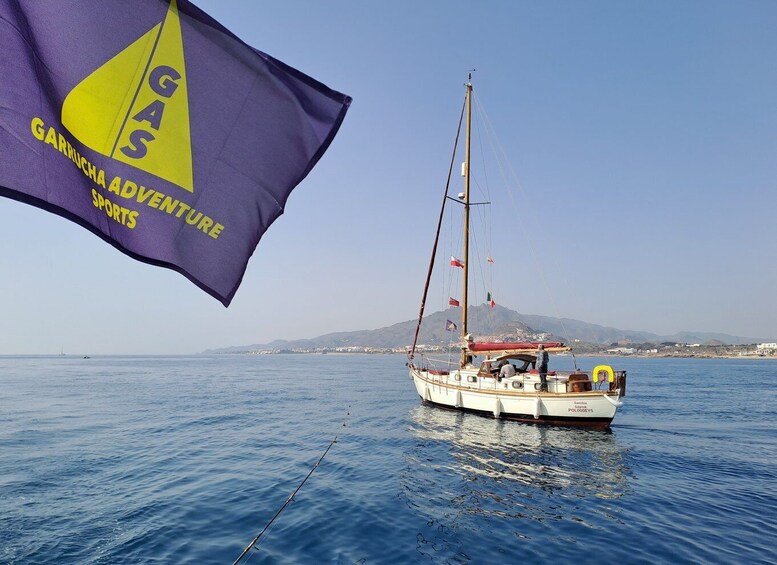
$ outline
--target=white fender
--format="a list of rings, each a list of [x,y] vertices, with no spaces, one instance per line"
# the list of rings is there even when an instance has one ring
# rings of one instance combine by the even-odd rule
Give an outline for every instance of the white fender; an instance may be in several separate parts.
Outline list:
[[[622,406],[623,402],[622,401],[614,400],[607,395],[603,395],[606,400],[614,406],[618,408]]]
[[[461,408],[463,406],[462,401],[462,397],[461,392],[459,389],[456,393],[455,407],[457,408]]]
[[[542,402],[540,397],[539,396],[535,398],[534,414],[533,414],[535,419],[539,419],[540,415],[541,403]]]
[[[502,408],[501,402],[498,397],[495,402],[494,411],[493,409],[493,414],[495,418],[499,418],[501,414]]]
[[[424,399],[424,401],[431,401],[431,394],[428,386],[425,386]]]

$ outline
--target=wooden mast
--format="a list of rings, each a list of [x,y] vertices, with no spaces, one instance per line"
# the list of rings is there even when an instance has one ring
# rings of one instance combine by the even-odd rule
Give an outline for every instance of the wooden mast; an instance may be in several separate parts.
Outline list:
[[[466,337],[468,334],[467,322],[468,300],[468,279],[469,257],[469,227],[470,205],[470,156],[472,91],[471,74],[469,72],[466,87],[466,111],[467,115],[466,126],[465,156],[464,169],[464,225],[463,272],[462,309],[462,353],[460,365],[464,367],[467,363],[468,352],[466,346]]]

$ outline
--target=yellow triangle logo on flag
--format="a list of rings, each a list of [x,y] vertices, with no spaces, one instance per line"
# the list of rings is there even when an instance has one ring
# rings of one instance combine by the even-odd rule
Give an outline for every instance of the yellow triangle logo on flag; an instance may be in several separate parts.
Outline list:
[[[176,0],[171,0],[165,19],[93,72],[72,89],[63,102],[61,123],[84,145],[102,154],[128,164],[173,183],[193,193],[192,164],[188,96],[181,29]]]

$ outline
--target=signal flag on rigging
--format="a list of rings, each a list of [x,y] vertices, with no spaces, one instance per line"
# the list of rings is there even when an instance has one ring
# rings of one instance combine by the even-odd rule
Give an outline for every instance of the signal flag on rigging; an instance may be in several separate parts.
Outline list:
[[[134,259],[176,270],[227,306],[237,290],[250,257],[265,231],[283,212],[288,196],[325,153],[345,117],[352,98],[333,90],[264,53],[251,48],[188,0],[85,0],[67,3],[32,0],[0,0],[0,195],[45,209],[80,224]]]

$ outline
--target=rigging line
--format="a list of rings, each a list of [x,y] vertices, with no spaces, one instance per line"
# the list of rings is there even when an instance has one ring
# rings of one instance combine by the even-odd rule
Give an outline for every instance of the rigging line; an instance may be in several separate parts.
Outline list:
[[[448,228],[446,236],[447,250],[444,256],[454,256],[461,257],[462,246],[462,242],[457,240],[457,228],[461,226],[462,222],[460,217],[454,221],[454,217],[458,214],[459,210],[455,207],[448,207],[447,216],[445,222]],[[461,289],[460,274],[461,269],[448,267],[448,275],[447,288],[443,288],[443,310],[446,311],[451,309],[448,299],[450,296],[461,300],[460,287]],[[461,340],[457,335],[458,325],[455,331],[449,332],[448,341],[448,360],[446,368],[449,370],[454,367],[452,353],[455,348],[460,350]],[[454,316],[454,320],[458,320],[461,316]],[[458,246],[454,247],[454,241],[457,241]],[[454,292],[454,288],[458,289]]]
[[[483,137],[490,143],[493,154],[496,158],[496,165],[499,170],[502,181],[505,185],[509,184],[505,175],[502,161],[506,160],[506,157],[500,157],[498,150],[494,148],[493,140],[496,136],[490,121],[485,113],[485,107],[480,101],[478,93],[473,93],[476,100],[476,107],[478,114],[478,131],[482,133],[480,140],[479,140],[484,163],[485,163],[485,152],[483,149]],[[487,249],[489,256],[493,251],[493,211],[491,207],[488,208],[488,236]],[[492,293],[498,289],[493,288],[493,277],[490,273],[489,283]],[[484,176],[486,176],[487,168],[483,166],[484,172]],[[488,184],[487,177],[485,182]]]
[[[441,273],[441,284],[438,285],[437,290],[440,293],[439,298],[439,311],[445,311],[449,306],[448,299],[454,295],[450,294],[453,274],[450,269]],[[438,254],[442,254],[443,257],[455,255],[452,244],[449,236],[443,233],[443,238]],[[451,208],[449,206],[446,212],[446,219],[442,220],[444,225],[450,225]]]
[[[483,141],[487,138],[487,131],[484,131],[486,121],[482,119],[483,109],[482,111],[479,95],[475,93],[476,110],[480,118],[476,121],[478,134],[478,143],[480,150],[483,164],[482,168],[485,184],[486,193],[488,197],[487,200],[491,202],[491,187],[488,176],[488,168],[486,165],[486,154]],[[493,208],[489,205],[483,214],[485,225],[487,228],[487,237],[485,253],[490,257],[494,251],[493,243],[494,217]],[[488,276],[487,286],[487,290],[493,293],[498,289],[494,288],[493,270],[490,264],[486,263]]]
[[[487,263],[485,257],[492,253],[492,220],[491,205],[489,201],[488,205],[478,209],[478,215],[483,237],[486,241],[482,256],[480,249],[477,245],[477,240],[474,244],[476,248],[476,254],[479,258],[478,264],[482,283],[484,287],[482,290],[494,293],[493,280],[492,272],[490,268],[484,272],[483,268]],[[476,241],[477,235],[477,230],[471,230],[472,239]],[[476,186],[480,187],[480,183],[475,179]],[[489,315],[490,319],[494,317]]]
[[[487,164],[483,144],[482,120],[474,120],[476,132],[475,138],[477,146],[479,150],[481,160],[479,169],[473,166],[470,175],[476,170],[481,177],[483,182],[478,178],[473,178],[478,191],[483,195],[484,199],[489,205],[477,209],[477,213],[480,223],[484,240],[484,248],[483,253],[488,254],[492,252],[492,218],[490,202],[491,198]],[[481,251],[476,245],[476,255],[479,259],[478,264],[480,272],[481,282],[484,288],[480,292],[488,290],[494,291],[491,287],[492,280],[488,280],[483,272],[483,265],[484,257],[480,255]],[[480,114],[480,105],[478,95],[473,91],[476,103],[474,104],[476,112]]]
[[[442,207],[440,212],[435,240],[432,252],[420,308],[418,322],[409,358],[412,359],[414,355],[417,343],[418,336],[425,308],[429,285],[434,265],[442,222],[444,217],[445,206],[457,149],[459,140],[464,113],[466,106],[466,96],[461,112],[450,165],[444,193],[443,192]]]
[[[441,310],[445,311],[451,307],[448,301],[450,297],[461,299],[459,290],[461,286],[459,279],[460,272],[460,268],[454,268],[448,265],[447,270],[448,277],[447,280],[447,287],[443,288],[442,305]],[[456,241],[454,231],[454,225],[458,225],[458,222],[454,222],[454,216],[457,212],[456,208],[448,207],[447,216],[444,221],[448,228],[448,233],[445,235],[447,247],[444,257],[452,256],[461,257],[461,242]]]
[[[477,210],[478,220],[478,230],[471,226],[470,233],[470,240],[475,253],[469,255],[479,257],[476,263],[479,271],[473,270],[474,279],[473,282],[473,294],[481,293],[478,301],[478,305],[483,298],[483,294],[488,290],[493,291],[493,289],[487,288],[489,282],[484,271],[484,259],[486,251],[481,251],[479,236],[479,231],[487,241],[488,239],[488,229],[490,226],[488,220],[490,206],[490,202],[489,205]],[[478,289],[478,284],[482,285],[483,289]],[[479,187],[479,183],[475,179],[475,184]],[[478,280],[478,272],[480,276]]]
[[[485,136],[481,129],[483,126],[483,120],[480,119],[475,121],[477,133],[477,141],[481,156],[481,168],[484,181],[484,188],[482,188],[485,196],[485,200],[491,202],[490,185],[488,175],[488,167],[486,163],[485,153],[483,145],[483,140]],[[491,208],[489,205],[483,215],[490,221],[484,224],[488,227],[488,238],[486,244],[488,252],[491,252],[493,243],[492,236]],[[481,113],[479,96],[475,95],[475,103],[477,114]],[[481,188],[479,182],[477,187]]]
[[[476,275],[473,282],[474,289],[473,287],[474,294],[483,290],[478,288],[478,281],[481,285],[485,284],[485,280],[482,265],[482,261],[476,261],[480,278],[479,280]],[[470,235],[471,244],[475,251],[475,256],[480,258],[480,249],[478,236],[476,230],[471,230]],[[477,304],[479,305],[482,298],[482,293]],[[479,274],[473,270],[473,275]]]
[[[337,441],[337,436],[336,434],[323,453],[310,470],[302,481],[287,499],[271,519],[264,527],[258,535],[254,538],[233,563],[233,565],[238,565],[253,547],[254,548],[263,535],[286,508],[294,499],[295,495],[300,491],[303,486],[318,467],[332,447]],[[343,427],[347,426],[345,420],[342,425]],[[347,414],[350,417],[350,405]]]
[[[462,257],[462,241],[456,241],[456,226],[460,225],[460,218],[456,218],[457,222],[454,222],[454,217],[457,213],[457,209],[450,207],[448,209],[446,222],[448,227],[447,241],[448,249],[444,257],[451,256]],[[452,268],[448,265],[448,287],[443,290],[443,294],[449,297],[453,296],[461,299],[460,290],[461,286],[460,281],[460,272],[459,268]],[[443,296],[444,304],[447,304],[447,298]],[[447,305],[442,308],[447,310]],[[457,289],[455,294],[453,288]]]
[[[523,195],[528,202],[528,197],[526,191],[520,183],[510,161],[507,158],[506,153],[500,143],[491,122],[488,117],[482,104],[478,104],[478,109],[483,119],[484,123],[488,126],[490,135],[490,140],[492,147],[500,162],[500,170],[508,187],[514,184]],[[548,297],[551,302],[557,318],[561,326],[562,331],[567,342],[571,342],[567,328],[563,320],[559,315],[559,310],[553,294],[550,291],[550,286],[546,274],[539,261],[539,254],[527,229],[527,242],[533,258],[535,262],[539,267],[541,278]],[[509,191],[512,207],[517,210],[517,206],[512,191]],[[507,168],[513,181],[511,184],[504,171],[503,167]],[[562,273],[561,278],[567,285],[568,282],[562,271],[558,269],[556,270]],[[572,355],[576,370],[578,369],[576,358],[573,350]],[[538,226],[539,230],[543,226]]]
[[[485,241],[483,250],[478,249],[480,262],[479,266],[484,287],[483,292],[494,292],[492,273],[488,266],[487,257],[493,253],[492,242],[493,216],[490,203],[488,206],[484,206],[480,212],[482,228],[482,236]]]

